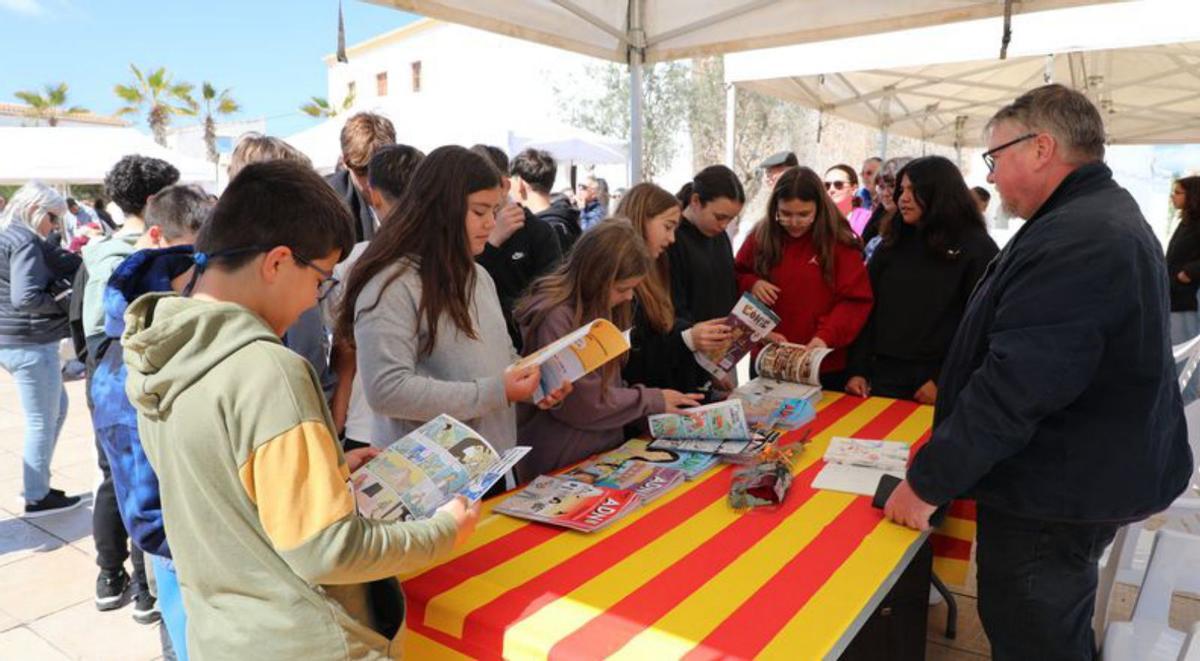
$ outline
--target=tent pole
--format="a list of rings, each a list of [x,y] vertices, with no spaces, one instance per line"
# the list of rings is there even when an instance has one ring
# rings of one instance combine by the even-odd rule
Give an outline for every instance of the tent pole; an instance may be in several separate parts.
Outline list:
[[[725,139],[725,162],[728,167],[734,168],[736,147],[735,143],[736,137],[735,131],[736,109],[736,89],[735,85],[727,82],[726,87]]]
[[[878,151],[881,159],[886,161],[888,157],[889,135],[889,125],[885,124],[881,128],[880,132],[879,147]]]
[[[630,0],[628,24],[630,43],[628,50],[628,56],[630,75],[630,145],[629,186],[642,182],[643,122],[643,71],[645,36],[643,27],[644,9],[643,0]]]

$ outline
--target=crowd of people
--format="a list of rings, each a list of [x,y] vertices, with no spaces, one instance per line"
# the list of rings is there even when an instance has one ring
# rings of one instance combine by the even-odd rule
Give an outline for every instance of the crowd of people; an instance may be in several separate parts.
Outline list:
[[[276,137],[245,135],[232,154],[229,185],[218,198],[183,183],[171,164],[139,155],[122,158],[105,178],[105,192],[124,214],[119,225],[33,181],[9,200],[0,234],[0,364],[18,383],[26,419],[24,494],[27,517],[60,512],[82,502],[50,485],[50,462],[68,405],[57,348],[70,335],[83,362],[103,479],[93,502],[98,609],[119,608],[132,596],[138,621],[164,620],[164,653],[213,657],[375,658],[389,656],[405,610],[395,575],[439,561],[472,533],[479,509],[458,497],[427,521],[386,523],[357,516],[348,475],[403,434],[444,412],[466,422],[502,451],[520,442],[534,449],[492,492],[499,493],[623,443],[652,415],[722,400],[737,384],[702,370],[695,355],[728,347],[733,329],[724,321],[740,295],[751,292],[782,319],[768,340],[834,350],[821,364],[821,386],[859,397],[885,396],[936,405],[935,428],[885,509],[892,520],[923,530],[935,509],[962,495],[978,499],[979,611],[997,658],[1091,656],[1089,595],[1096,590],[1095,562],[1119,525],[1162,509],[1185,487],[1191,464],[1169,340],[1200,334],[1196,297],[1200,274],[1200,177],[1178,180],[1173,199],[1183,218],[1165,256],[1135,204],[1103,164],[1103,126],[1097,110],[1080,94],[1054,84],[1033,90],[1000,111],[989,125],[985,163],[1007,209],[1029,221],[1001,252],[983,222],[988,191],[968,188],[957,165],[943,157],[868,159],[859,170],[841,163],[817,171],[786,151],[763,160],[767,207],[735,254],[729,231],[747,203],[742,181],[725,165],[706,166],[675,194],[647,181],[610,196],[606,181],[589,177],[572,196],[552,193],[558,165],[544,150],[508,155],[494,146],[442,146],[427,154],[397,142],[389,119],[363,112],[346,120],[339,170],[322,179],[305,156]],[[540,371],[509,366],[596,317],[630,330],[630,353],[533,402]]]

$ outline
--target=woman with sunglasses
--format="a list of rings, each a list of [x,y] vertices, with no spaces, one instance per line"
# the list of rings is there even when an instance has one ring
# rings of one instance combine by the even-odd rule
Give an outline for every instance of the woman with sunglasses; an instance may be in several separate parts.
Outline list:
[[[783,172],[772,191],[767,211],[740,249],[735,262],[740,291],[749,291],[772,308],[781,319],[775,330],[785,341],[834,350],[821,364],[821,383],[825,388],[839,390],[845,385],[846,348],[853,342],[866,321],[872,307],[872,293],[861,255],[861,243],[827,193],[818,174],[806,167],[795,167]]]
[[[0,233],[0,367],[10,373],[17,386],[25,415],[24,466],[25,516],[40,516],[73,508],[80,504],[80,498],[50,487],[50,465],[55,446],[67,413],[68,397],[64,387],[58,351],[59,341],[69,335],[67,307],[70,293],[69,282],[80,265],[81,259],[46,241],[46,237],[58,227],[67,210],[66,202],[55,190],[35,180],[23,186],[14,196],[1,219],[3,229]]]
[[[855,234],[860,236],[871,215],[870,210],[861,206],[861,199],[857,195],[859,184],[858,176],[853,167],[846,164],[837,164],[827,170],[824,180],[825,189],[837,207],[838,211],[848,220]]]

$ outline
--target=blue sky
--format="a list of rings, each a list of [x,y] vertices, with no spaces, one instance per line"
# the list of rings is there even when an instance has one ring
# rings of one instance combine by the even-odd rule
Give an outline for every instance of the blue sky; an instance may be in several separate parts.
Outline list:
[[[238,118],[268,117],[268,132],[286,136],[315,122],[297,111],[310,96],[326,94],[325,68],[321,58],[336,49],[337,0],[158,0],[0,0],[0,101],[17,102],[14,91],[41,88],[48,83],[66,82],[69,86],[68,102],[107,115],[121,106],[112,89],[115,84],[131,82],[130,62],[146,71],[164,65],[178,80],[198,84],[204,79],[221,88],[229,87],[243,109]],[[344,0],[347,41],[350,45],[417,20],[413,15],[355,0]],[[179,124],[193,122],[192,118],[181,118]],[[143,117],[137,125],[145,130]]]

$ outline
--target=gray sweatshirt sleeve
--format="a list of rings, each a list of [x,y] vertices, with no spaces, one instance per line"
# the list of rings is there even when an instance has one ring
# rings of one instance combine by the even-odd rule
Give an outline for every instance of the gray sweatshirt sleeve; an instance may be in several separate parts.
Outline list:
[[[358,369],[362,379],[363,393],[371,409],[378,414],[392,418],[423,422],[445,413],[461,420],[476,419],[508,404],[501,375],[464,381],[448,381],[418,374],[420,338],[419,300],[401,278],[394,281],[382,291],[374,308],[358,313],[355,324]],[[437,338],[440,351],[453,352],[445,345],[458,341],[455,333],[442,331]],[[368,308],[375,299],[373,287],[367,286],[355,307]]]
[[[59,310],[59,306],[47,289],[54,276],[45,262],[43,252],[36,241],[30,241],[15,250],[10,257],[10,302],[16,311],[29,313]]]

